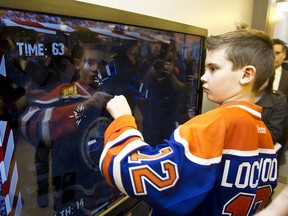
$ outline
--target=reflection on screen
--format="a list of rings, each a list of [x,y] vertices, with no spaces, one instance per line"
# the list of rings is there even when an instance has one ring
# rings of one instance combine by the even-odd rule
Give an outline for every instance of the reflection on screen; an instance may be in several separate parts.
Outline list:
[[[5,196],[12,193],[11,206],[1,204],[0,214],[4,215],[12,209],[23,215],[39,215],[43,209],[51,215],[88,215],[97,214],[123,195],[119,191],[109,186],[104,180],[99,170],[98,163],[103,146],[105,130],[111,122],[111,118],[103,108],[106,102],[105,93],[113,95],[125,95],[137,120],[137,124],[147,142],[152,145],[160,144],[180,124],[195,116],[198,108],[197,102],[201,61],[201,50],[202,38],[198,36],[167,31],[89,20],[12,10],[0,10],[0,112],[2,145],[14,148],[5,148],[5,152],[11,156],[7,166],[7,179],[2,179],[1,186],[0,202],[5,204]],[[16,188],[12,191],[5,185],[11,179]]]

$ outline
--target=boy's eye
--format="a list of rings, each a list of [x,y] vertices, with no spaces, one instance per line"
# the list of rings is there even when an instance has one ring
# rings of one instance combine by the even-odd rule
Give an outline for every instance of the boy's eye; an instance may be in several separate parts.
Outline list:
[[[206,71],[207,70],[211,72],[215,72],[216,71],[216,67],[212,66],[208,66],[210,67],[206,67]]]
[[[216,65],[212,64],[207,64],[205,67],[205,71],[208,71],[212,73],[218,70],[220,68]]]

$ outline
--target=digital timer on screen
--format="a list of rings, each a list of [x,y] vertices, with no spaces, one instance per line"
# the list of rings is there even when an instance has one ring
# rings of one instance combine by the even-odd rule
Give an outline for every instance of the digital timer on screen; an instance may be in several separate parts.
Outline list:
[[[64,55],[64,44],[62,43],[53,43],[52,42],[51,47],[47,47],[47,45],[42,43],[32,44],[21,42],[16,42],[17,47],[19,56],[33,56],[31,55],[38,56],[46,56],[47,58],[47,52],[51,50],[51,54],[54,56],[60,56]]]

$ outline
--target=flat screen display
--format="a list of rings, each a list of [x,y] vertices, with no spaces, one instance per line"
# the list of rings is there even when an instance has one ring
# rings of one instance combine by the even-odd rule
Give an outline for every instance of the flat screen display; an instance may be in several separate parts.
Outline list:
[[[139,129],[143,134],[145,141],[153,146],[162,142],[176,127],[199,113],[201,92],[199,88],[203,51],[202,45],[204,40],[202,36],[109,22],[11,9],[0,8],[0,123],[1,151],[0,158],[2,162],[0,203],[1,201],[1,216],[12,212],[22,215],[96,215],[108,207],[124,195],[106,183],[99,170],[98,163],[103,146],[105,130],[112,120],[105,110],[108,95],[124,95],[128,100]]]

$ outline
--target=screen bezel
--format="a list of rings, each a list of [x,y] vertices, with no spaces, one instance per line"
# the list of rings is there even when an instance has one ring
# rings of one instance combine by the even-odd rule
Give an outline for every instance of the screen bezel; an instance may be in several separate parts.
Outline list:
[[[197,35],[207,37],[208,30],[203,28],[198,27],[184,24],[172,21],[154,17],[135,13],[112,8],[97,5],[74,1],[68,0],[55,1],[35,0],[23,1],[19,0],[9,1],[4,0],[0,0],[1,7],[6,7],[11,9],[26,10],[30,11],[48,13],[60,15],[71,16],[79,18],[92,19],[100,21],[112,22],[117,23],[145,27],[158,29],[172,31],[182,33]]]

